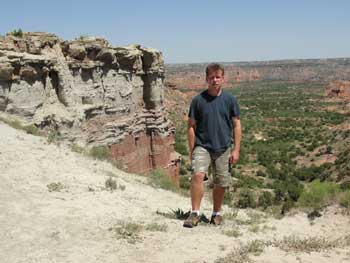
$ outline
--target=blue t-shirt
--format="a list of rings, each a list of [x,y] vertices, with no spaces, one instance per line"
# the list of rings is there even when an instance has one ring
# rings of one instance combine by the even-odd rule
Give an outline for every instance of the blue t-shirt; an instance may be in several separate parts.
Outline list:
[[[240,117],[240,111],[239,106],[235,97],[229,93],[222,91],[219,96],[213,96],[209,95],[207,90],[206,90],[192,99],[188,117],[196,121],[195,138],[195,146],[200,146],[212,152],[221,152],[226,150],[231,144],[233,127],[232,126],[232,117]]]

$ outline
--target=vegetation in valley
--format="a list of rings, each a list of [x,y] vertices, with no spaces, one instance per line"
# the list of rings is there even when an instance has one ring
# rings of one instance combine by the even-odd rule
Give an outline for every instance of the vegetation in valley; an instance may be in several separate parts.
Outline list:
[[[340,110],[344,108],[344,102],[331,101],[323,96],[326,84],[320,83],[299,83],[276,81],[258,81],[238,84],[234,84],[233,89],[226,89],[235,95],[240,103],[243,132],[240,160],[233,170],[232,176],[238,180],[237,187],[237,193],[228,192],[225,197],[225,203],[237,207],[261,207],[265,209],[272,206],[278,206],[282,214],[296,206],[319,209],[329,204],[337,202],[348,208],[350,201],[350,183],[346,181],[350,175],[350,130],[342,127],[350,121],[350,114]],[[176,149],[184,148],[186,129],[185,120],[175,119],[177,132]],[[181,169],[183,175],[189,174],[188,169]],[[186,168],[188,158],[184,157],[183,163]],[[186,150],[182,149],[181,153],[186,155]]]

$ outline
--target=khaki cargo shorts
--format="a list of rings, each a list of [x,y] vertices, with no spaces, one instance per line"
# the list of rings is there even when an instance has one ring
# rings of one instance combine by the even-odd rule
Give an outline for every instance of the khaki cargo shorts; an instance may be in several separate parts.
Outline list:
[[[229,187],[231,183],[231,169],[229,161],[231,153],[231,149],[229,148],[224,152],[220,153],[216,153],[210,152],[204,148],[199,146],[196,146],[193,152],[192,157],[192,168],[193,174],[198,173],[205,173],[204,181],[208,180],[208,170],[210,163],[212,170],[212,182],[214,185],[218,185],[222,187]]]

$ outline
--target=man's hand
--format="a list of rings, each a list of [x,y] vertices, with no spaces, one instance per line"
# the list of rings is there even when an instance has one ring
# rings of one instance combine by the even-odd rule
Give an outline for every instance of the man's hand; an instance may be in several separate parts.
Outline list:
[[[229,160],[230,164],[236,164],[238,162],[239,158],[239,151],[233,150],[232,152]]]

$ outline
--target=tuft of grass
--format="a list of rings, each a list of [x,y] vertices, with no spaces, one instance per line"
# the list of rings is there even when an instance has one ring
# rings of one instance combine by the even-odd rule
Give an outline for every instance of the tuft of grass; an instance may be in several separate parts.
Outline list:
[[[95,159],[102,160],[107,160],[108,158],[108,147],[106,146],[93,146],[89,151],[88,155],[93,158]]]
[[[117,239],[123,239],[127,241],[128,243],[133,244],[142,240],[140,234],[143,229],[142,225],[138,223],[128,222],[119,222],[119,224],[115,226],[109,228],[108,230],[114,232]]]
[[[184,212],[182,209],[178,208],[179,209],[175,210],[174,209],[168,212],[161,212],[157,210],[156,213],[156,214],[161,215],[167,218],[174,219],[183,220],[187,219],[191,212],[191,211]],[[200,216],[200,222],[204,223],[208,223],[211,221],[202,213]]]
[[[260,225],[255,224],[251,224],[253,225],[250,225],[248,229],[250,232],[257,233],[261,230],[259,226]]]
[[[51,192],[59,192],[64,189],[66,188],[66,186],[59,182],[55,183],[57,182],[55,182],[48,184],[47,187],[50,193]]]
[[[234,229],[229,229],[231,230],[226,230],[222,231],[222,233],[230,237],[234,237],[236,238],[242,235],[238,230]]]
[[[236,219],[238,214],[238,210],[233,210],[230,212],[228,212],[224,214],[224,218],[227,220],[234,220]]]
[[[27,125],[22,124],[20,121],[11,119],[8,119],[0,116],[0,121],[1,121],[18,130],[22,130],[29,134],[40,136],[43,135],[43,132],[33,124]]]
[[[105,185],[106,189],[112,191],[117,189],[117,182],[111,177],[110,177],[105,181]]]
[[[153,171],[152,172],[149,177],[150,181],[150,184],[154,186],[165,190],[176,191],[177,191],[177,187],[170,177],[166,174],[165,173],[163,170],[158,169]]]
[[[263,252],[266,245],[266,242],[265,242],[258,240],[254,240],[236,249],[235,250],[224,257],[221,257],[215,260],[215,263],[252,263],[253,261],[249,257],[250,254],[257,256],[261,254]]]
[[[70,145],[71,151],[81,154],[86,154],[86,149],[84,147],[77,145],[79,144],[74,143]]]
[[[269,247],[271,246],[276,247],[286,252],[306,253],[323,251],[331,249],[338,247],[346,247],[350,245],[350,236],[349,234],[334,240],[330,240],[325,237],[314,237],[300,238],[293,235],[285,237],[281,240],[268,241],[254,240],[246,244],[239,248],[234,250],[225,257],[218,258],[215,262],[218,263],[251,263],[253,262],[249,257],[250,254],[257,256],[261,254],[264,251],[265,247]]]
[[[29,125],[27,125],[23,126],[23,130],[27,132],[28,134],[37,135],[42,135],[42,133],[39,128],[38,128],[33,124]]]
[[[329,249],[333,248],[340,244],[339,240],[331,241],[324,237],[313,237],[301,238],[293,235],[291,236],[285,237],[281,240],[277,240],[273,242],[273,246],[277,247],[284,251],[289,252],[304,252],[308,253],[313,252],[318,252]]]
[[[168,228],[166,224],[159,224],[155,223],[144,225],[142,223],[128,222],[120,221],[114,226],[109,228],[108,230],[114,232],[117,239],[123,239],[127,241],[127,242],[131,244],[135,244],[140,241],[142,241],[142,239],[141,235],[142,231],[162,232],[166,232]]]
[[[156,213],[156,214],[161,215],[167,218],[174,219],[185,220],[190,215],[191,211],[184,212],[182,209],[178,208],[177,210],[173,209],[168,212],[161,212],[157,210]]]
[[[342,192],[339,198],[339,201],[340,205],[346,208],[350,208],[350,191],[347,191],[343,193]]]
[[[61,135],[59,131],[55,130],[50,130],[52,131],[49,131],[47,139],[47,141],[50,145],[52,143],[59,144],[59,143],[61,139]]]
[[[152,224],[149,224],[145,226],[145,230],[155,232],[165,232],[169,229],[168,228],[166,224],[150,223]]]
[[[112,192],[115,190],[119,189],[123,191],[126,189],[125,185],[118,185],[116,181],[117,180],[115,180],[110,176],[105,182],[105,186],[106,190],[108,190]]]

